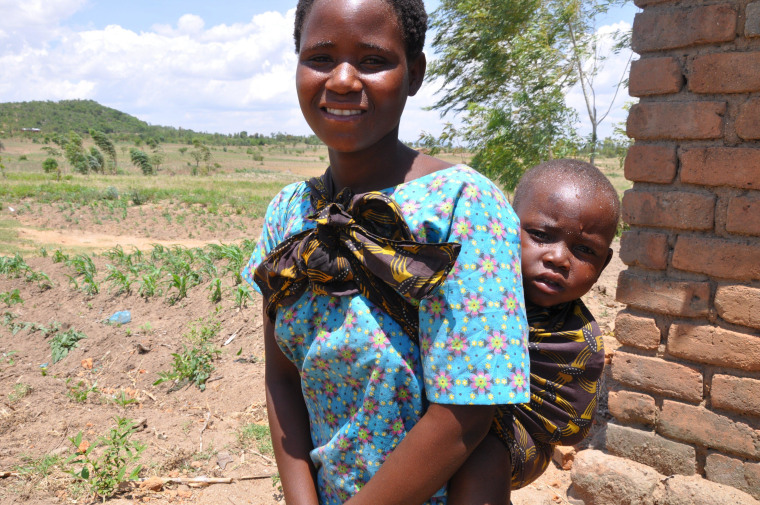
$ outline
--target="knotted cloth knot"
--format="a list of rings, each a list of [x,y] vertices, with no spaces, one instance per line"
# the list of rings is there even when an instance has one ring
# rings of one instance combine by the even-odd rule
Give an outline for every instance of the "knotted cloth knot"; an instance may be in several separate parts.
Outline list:
[[[292,304],[309,288],[317,294],[341,297],[359,293],[381,308],[402,326],[405,332],[417,341],[419,337],[418,307],[421,300],[432,293],[443,281],[455,263],[461,247],[458,243],[425,243],[415,241],[396,203],[380,192],[369,192],[354,195],[347,187],[333,198],[334,188],[329,168],[322,176],[308,181],[312,206],[316,212],[307,218],[316,223],[316,227],[293,235],[274,248],[255,270],[254,279],[264,297],[268,317],[274,321],[278,309]]]

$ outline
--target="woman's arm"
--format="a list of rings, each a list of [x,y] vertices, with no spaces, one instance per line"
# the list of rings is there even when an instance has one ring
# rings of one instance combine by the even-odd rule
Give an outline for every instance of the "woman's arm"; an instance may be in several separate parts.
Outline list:
[[[378,471],[359,493],[348,501],[346,505],[384,505],[388,504],[411,505],[420,504],[427,500],[451,478],[467,459],[470,454],[487,435],[495,413],[495,406],[475,406],[431,404],[428,410],[386,460]]]
[[[269,423],[274,450],[286,503],[290,505],[315,505],[319,504],[316,480],[316,470],[309,456],[309,452],[312,448],[308,414],[302,394],[299,371],[281,351],[275,340],[273,325],[264,311],[265,373],[265,382]]]

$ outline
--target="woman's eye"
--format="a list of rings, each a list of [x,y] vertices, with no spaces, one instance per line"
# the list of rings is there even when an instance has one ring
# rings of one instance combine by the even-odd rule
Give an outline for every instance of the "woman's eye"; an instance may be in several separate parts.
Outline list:
[[[361,62],[365,65],[370,66],[378,66],[384,64],[384,60],[380,58],[376,57],[369,57],[365,59]]]

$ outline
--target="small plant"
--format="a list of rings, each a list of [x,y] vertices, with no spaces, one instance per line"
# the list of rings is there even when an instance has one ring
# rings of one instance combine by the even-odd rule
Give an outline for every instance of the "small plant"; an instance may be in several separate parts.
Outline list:
[[[173,273],[169,282],[169,289],[174,288],[178,291],[172,298],[171,303],[175,303],[180,300],[187,297],[188,290],[190,281],[190,275],[181,275]]]
[[[128,273],[123,272],[112,265],[108,265],[109,274],[105,279],[105,281],[110,282],[115,289],[117,294],[125,293],[127,294],[131,293],[131,287],[134,280]]]
[[[253,445],[261,453],[266,456],[273,457],[274,454],[269,426],[264,424],[250,423],[240,428],[237,433],[237,440],[242,447],[247,448]]]
[[[217,278],[213,279],[209,287],[210,294],[209,298],[212,303],[219,303],[222,299],[222,283],[221,279],[217,277]]]
[[[73,328],[64,332],[58,333],[51,339],[50,344],[52,355],[52,361],[54,364],[65,358],[71,350],[76,347],[79,340],[87,338],[87,337],[84,333],[75,331]]]
[[[77,451],[66,462],[72,465],[82,465],[80,470],[70,470],[70,474],[88,484],[92,493],[104,501],[115,494],[121,481],[136,479],[142,468],[138,463],[141,454],[147,446],[139,442],[131,440],[131,436],[137,431],[131,419],[115,417],[116,426],[112,428],[108,434],[98,438],[95,443],[91,444],[84,440],[82,432],[69,439]]]
[[[155,276],[147,274],[142,276],[139,282],[139,287],[138,291],[141,296],[147,299],[152,297],[157,294],[158,288],[158,283]]]
[[[113,394],[112,401],[125,410],[129,405],[136,404],[137,400],[134,398],[130,398],[124,390],[120,390],[118,394]]]
[[[191,324],[190,332],[183,336],[191,342],[191,348],[184,344],[182,352],[172,354],[174,360],[171,371],[159,373],[159,379],[152,384],[157,385],[167,381],[174,381],[174,387],[190,383],[195,384],[201,391],[205,390],[206,383],[214,369],[213,362],[222,352],[214,346],[213,340],[218,334],[221,328],[221,324],[217,319],[212,317],[207,321],[202,318]]]
[[[232,287],[235,297],[235,307],[242,308],[246,307],[249,300],[254,300],[250,288],[245,284],[240,284],[233,288]]]
[[[56,249],[53,253],[53,262],[55,263],[68,262],[69,260],[69,256],[64,253],[59,249]]]
[[[4,302],[8,307],[9,307],[15,304],[23,304],[24,302],[20,295],[19,289],[14,289],[8,292],[0,293],[0,301]]]
[[[80,380],[75,386],[69,386],[71,379],[70,377],[66,382],[68,389],[67,396],[74,401],[78,403],[85,403],[87,400],[90,393],[99,393],[99,389],[97,387],[97,381],[91,385],[88,385],[86,381]]]
[[[17,351],[7,351],[2,354],[3,358],[3,360],[6,364],[10,366],[14,366],[15,364],[15,360],[14,355],[17,354]]]
[[[10,403],[14,403],[27,396],[32,393],[33,388],[28,384],[22,383],[16,383],[13,387],[13,391],[8,395],[8,399]]]

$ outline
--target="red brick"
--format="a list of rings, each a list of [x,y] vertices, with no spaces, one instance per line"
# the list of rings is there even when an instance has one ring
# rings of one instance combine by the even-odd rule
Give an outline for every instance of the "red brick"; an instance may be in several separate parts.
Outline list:
[[[656,358],[636,355],[617,351],[614,357],[611,369],[613,379],[630,387],[648,392],[695,402],[701,401],[703,396],[703,377],[700,371],[692,367]]]
[[[746,462],[717,453],[707,455],[705,469],[706,478],[711,481],[730,486],[743,491],[751,495],[757,499],[760,499],[760,463]]]
[[[685,183],[712,186],[726,186],[744,189],[760,189],[760,149],[746,148],[731,148],[717,147],[715,148],[707,148],[691,149],[683,151],[680,156],[681,166],[681,181]]]
[[[636,97],[677,93],[681,90],[684,83],[684,77],[678,59],[671,57],[659,57],[642,59],[632,62],[629,81],[629,95]]]
[[[636,182],[647,182],[665,184],[669,184],[673,182],[675,178],[677,169],[677,158],[675,146],[636,144],[629,149],[625,162],[625,175],[626,179]]]
[[[627,424],[640,424],[650,426],[655,426],[657,409],[654,397],[648,395],[629,391],[622,391],[616,392],[610,391],[608,397],[608,407],[611,414],[620,422]]]
[[[756,1],[747,4],[745,11],[745,31],[744,33],[745,37],[756,37],[760,36],[760,2]]]
[[[653,191],[629,190],[624,193],[622,208],[623,220],[631,225],[648,226],[686,230],[712,230],[714,226],[715,196],[711,194],[697,193],[681,191]]]
[[[715,307],[720,317],[731,323],[760,329],[760,289],[739,285],[724,285],[718,287],[715,296]]]
[[[663,233],[640,231],[627,231],[621,236],[620,256],[621,260],[627,265],[632,266],[640,266],[646,268],[658,270],[664,270],[667,266],[669,249],[668,242],[668,235]]]
[[[705,447],[724,451],[751,458],[760,458],[760,444],[755,445],[754,440],[759,434],[746,424],[735,421],[725,416],[710,411],[702,407],[694,406],[672,401],[665,400],[658,421],[657,432],[669,438],[685,442],[698,444]]]
[[[627,125],[627,135],[632,138],[643,140],[657,140],[661,139],[680,140],[704,140],[721,138],[723,134],[723,126],[726,109],[726,102],[721,102],[699,101],[701,102],[649,102],[636,104],[630,109]]]
[[[672,261],[673,267],[681,270],[706,274],[713,277],[749,281],[760,280],[760,242],[752,244],[740,243],[729,240],[699,236],[686,236],[682,235],[676,240]]]
[[[660,279],[652,279],[634,274],[628,271],[622,271],[619,277],[616,297],[618,302],[631,305],[648,311],[686,317],[703,317],[708,315],[709,311],[710,286],[708,282],[672,281]]]
[[[669,440],[653,433],[610,423],[607,427],[606,438],[606,445],[609,452],[617,456],[622,457],[650,466],[665,475],[694,475],[696,471],[696,451],[694,447]]]
[[[717,374],[713,376],[711,391],[712,407],[754,416],[760,417],[760,380],[748,378],[735,377],[727,375]],[[755,342],[755,348],[759,344]]]
[[[731,233],[745,234],[750,235],[760,236],[760,219],[757,218],[760,216],[760,194],[749,196],[738,196],[730,199],[727,211],[726,230]]]
[[[646,350],[654,350],[658,349],[661,338],[661,333],[653,318],[634,316],[626,311],[622,311],[617,314],[615,325],[615,336],[619,342],[623,344]]]
[[[682,9],[665,11],[661,10],[649,10],[635,15],[632,37],[632,47],[635,52],[639,53],[684,47],[694,45],[733,41],[736,37],[737,25],[737,12],[734,7],[728,4],[721,5],[702,6],[690,9]]]
[[[735,332],[713,326],[705,325],[675,324],[670,329],[667,345],[667,352],[673,356],[692,361],[748,371],[760,371],[760,337]]]
[[[695,56],[690,65],[689,82],[689,89],[695,93],[746,93],[760,90],[760,52],[745,52],[741,53],[718,53]]]
[[[744,140],[755,140],[760,139],[760,98],[755,98],[748,101],[741,106],[735,124],[737,135]]]
[[[634,0],[634,4],[639,7],[642,8],[646,6],[648,6],[665,3],[673,3],[677,0]]]

